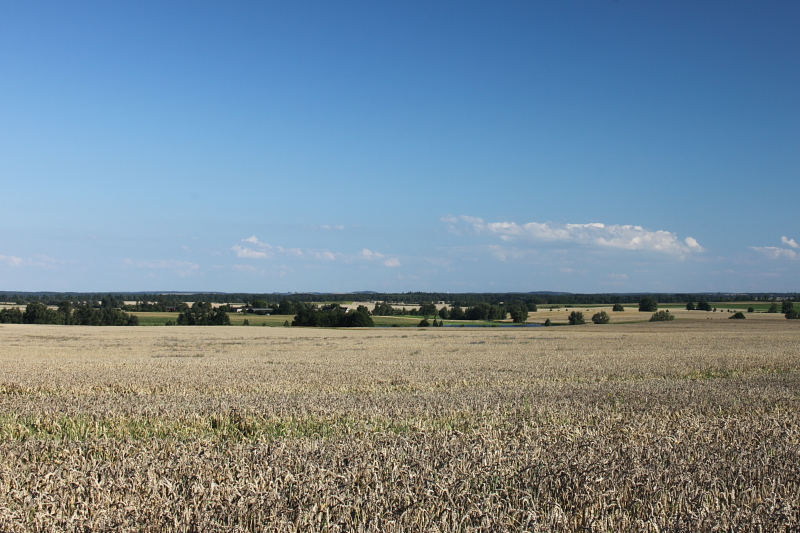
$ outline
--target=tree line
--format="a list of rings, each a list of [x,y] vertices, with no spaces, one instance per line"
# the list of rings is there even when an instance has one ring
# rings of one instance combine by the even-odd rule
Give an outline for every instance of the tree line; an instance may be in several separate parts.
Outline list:
[[[392,304],[420,305],[425,302],[438,301],[466,308],[481,303],[494,305],[515,300],[522,300],[529,306],[559,305],[624,304],[635,304],[644,296],[651,296],[659,303],[684,303],[701,300],[723,302],[750,301],[775,301],[788,299],[795,302],[800,301],[800,293],[743,293],[733,294],[711,293],[665,293],[657,294],[635,293],[626,294],[604,293],[591,294],[551,293],[456,293],[430,292],[380,293],[294,293],[287,294],[253,293],[176,293],[172,294],[118,293],[53,293],[7,292],[0,294],[0,301],[11,302],[21,305],[37,301],[49,305],[57,305],[62,301],[69,301],[74,304],[101,302],[101,307],[112,307],[132,311],[158,310],[179,305],[187,299],[215,303],[244,303],[252,305],[257,299],[275,306],[284,301],[295,303],[313,303],[321,300],[340,301],[378,300]],[[130,309],[123,309],[123,301],[134,301]]]
[[[139,324],[138,316],[130,315],[118,309],[107,307],[97,308],[85,303],[74,305],[70,302],[64,300],[55,310],[40,302],[32,302],[27,305],[23,313],[19,307],[0,309],[0,323],[31,324],[76,325],[105,326],[135,326]]]
[[[347,312],[340,306],[336,304],[323,309],[314,304],[310,304],[306,305],[300,304],[297,309],[297,313],[291,324],[293,326],[316,327],[373,327],[374,323],[371,317],[368,309],[364,306],[359,306],[354,310]]]

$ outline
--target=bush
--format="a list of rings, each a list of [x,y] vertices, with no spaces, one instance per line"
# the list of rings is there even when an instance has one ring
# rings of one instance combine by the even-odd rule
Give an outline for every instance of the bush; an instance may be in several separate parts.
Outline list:
[[[800,313],[796,310],[793,309],[784,315],[788,319],[800,319]]]
[[[793,304],[791,301],[785,300],[782,303],[781,312],[782,314],[786,314],[793,310]]]
[[[593,315],[591,319],[594,324],[608,324],[610,321],[610,317],[605,311],[601,311]]]
[[[619,303],[615,303],[612,309],[613,312],[620,312],[624,311],[624,307]]]
[[[548,327],[552,326],[551,320],[549,318],[545,320],[544,325],[544,326]]]
[[[767,313],[777,313],[778,311],[777,305],[776,303],[772,303],[772,304],[768,310]]]
[[[691,311],[695,310],[696,308],[693,302],[689,301],[686,306],[686,310]]]
[[[245,326],[249,326],[250,324],[248,319],[244,319],[243,324],[241,325]]]
[[[650,296],[647,296],[640,299],[639,306],[639,312],[652,312],[658,310],[658,305],[656,299]]]
[[[750,306],[752,307],[748,307],[747,312],[749,313],[751,313],[755,312],[755,311],[754,307]]]
[[[418,327],[429,327],[430,325],[430,324],[427,320],[427,319],[422,318],[424,319],[420,321],[418,325]]]
[[[568,318],[570,325],[581,325],[585,324],[585,320],[582,312],[576,311],[572,311]]]
[[[670,321],[674,320],[674,316],[670,314],[669,310],[664,310],[656,312],[652,315],[649,321],[651,322],[664,321]]]
[[[737,312],[733,314],[729,319],[744,319],[746,318],[744,314],[741,312]]]

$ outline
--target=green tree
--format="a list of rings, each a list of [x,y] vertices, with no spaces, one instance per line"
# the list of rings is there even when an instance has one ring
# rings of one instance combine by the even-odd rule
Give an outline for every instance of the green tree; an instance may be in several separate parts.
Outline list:
[[[430,316],[435,316],[437,313],[437,309],[435,303],[429,302],[431,303],[424,303],[420,306],[419,310],[419,314],[426,318]]]
[[[64,323],[59,318],[56,312],[49,309],[45,304],[35,301],[30,303],[26,306],[26,310],[23,315],[23,323],[28,324],[53,324]]]
[[[488,303],[482,302],[477,305],[472,307],[467,308],[465,312],[465,318],[468,320],[477,320],[484,321],[489,319],[489,315],[491,307]]]
[[[778,309],[777,304],[773,302],[767,312],[768,313],[777,313],[778,311]]]
[[[610,321],[610,317],[605,311],[601,311],[593,315],[591,319],[593,323],[598,324],[608,324]]]
[[[791,301],[787,300],[783,300],[781,308],[781,314],[786,314],[793,310],[793,304]]]
[[[0,323],[4,323],[19,324],[23,323],[23,313],[19,308],[15,307],[13,308],[0,309]]]
[[[513,322],[516,323],[522,324],[527,322],[529,314],[528,309],[520,307],[515,307],[511,312],[511,317]]]
[[[576,311],[572,311],[569,316],[568,319],[570,325],[580,325],[585,324],[585,320],[582,312]]]
[[[731,319],[744,319],[746,318],[744,314],[741,312],[737,312],[728,318]]]
[[[755,308],[751,306],[749,307],[748,307],[747,311],[748,313],[752,313],[755,312]]]
[[[657,310],[658,306],[657,302],[655,298],[651,296],[645,296],[640,299],[639,304],[639,312],[652,312]]]
[[[544,323],[544,327],[545,326],[547,327],[552,326],[551,320],[548,318],[547,318]]]
[[[72,302],[65,300],[60,302],[57,311],[63,318],[63,324],[68,325],[72,323]]]
[[[430,325],[430,324],[427,319],[424,318],[419,322],[418,327],[429,327]]]
[[[612,309],[613,312],[620,312],[624,311],[624,308],[622,304],[620,303],[615,303]]]
[[[438,314],[440,318],[444,320],[449,318],[450,313],[449,312],[448,307],[444,306],[439,310]]]
[[[699,310],[706,311],[712,311],[712,307],[711,306],[705,299],[701,299],[697,305],[697,309]]]
[[[450,311],[450,320],[464,320],[466,317],[464,312],[462,308],[457,305],[453,305]]]
[[[280,315],[293,315],[296,311],[294,305],[289,300],[284,299],[277,307],[273,312],[273,314]]]
[[[359,306],[356,310],[347,313],[344,318],[344,327],[374,327],[374,323],[369,313],[368,309],[364,306]]]
[[[696,309],[694,303],[690,301],[686,304],[686,310],[691,311],[695,310]]]

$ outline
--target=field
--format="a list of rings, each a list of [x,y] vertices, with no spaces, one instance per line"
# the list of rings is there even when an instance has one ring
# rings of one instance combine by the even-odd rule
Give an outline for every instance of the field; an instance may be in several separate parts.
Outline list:
[[[572,311],[582,312],[586,321],[590,321],[592,314],[605,310],[611,317],[611,321],[615,323],[644,322],[648,321],[652,313],[639,312],[637,304],[625,305],[624,312],[612,312],[612,305],[574,306],[555,306],[551,311],[550,306],[543,306],[536,312],[530,312],[528,324],[543,324],[546,319],[550,319],[553,325],[565,325],[569,323],[567,318]],[[711,320],[728,319],[730,315],[727,311],[743,311],[752,305],[760,312],[748,314],[748,318],[760,320],[783,320],[784,316],[780,314],[764,314],[770,303],[711,303],[718,308],[718,312],[686,311],[685,304],[660,304],[658,309],[668,309],[679,320]],[[250,326],[268,326],[277,327],[284,326],[287,320],[290,325],[294,316],[282,315],[271,316],[242,313],[228,313],[233,326],[242,326],[244,320],[248,320]],[[423,316],[393,316],[391,317],[373,317],[374,324],[379,327],[416,327]],[[139,317],[140,325],[147,326],[162,326],[168,321],[177,322],[178,313],[144,312],[132,312]],[[449,326],[483,326],[490,327],[496,324],[489,322],[451,321],[446,319],[445,324]],[[358,302],[353,305],[373,306],[369,302]],[[505,321],[510,324],[510,320]]]
[[[671,323],[627,323],[547,328],[330,330],[258,327],[101,327],[2,325],[0,336],[0,531],[642,531],[799,531],[800,522],[800,322],[758,313],[743,321],[726,320],[728,313],[687,313]],[[572,308],[530,314],[537,321],[571,312]],[[643,320],[633,309],[617,315]]]

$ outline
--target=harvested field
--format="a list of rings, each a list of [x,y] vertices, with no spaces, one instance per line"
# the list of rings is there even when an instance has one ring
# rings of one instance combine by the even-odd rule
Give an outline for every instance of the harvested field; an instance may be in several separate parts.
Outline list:
[[[160,327],[0,326],[0,531],[13,531],[799,531],[800,511],[800,320],[686,320],[667,323],[545,328],[331,330],[237,327]]]

